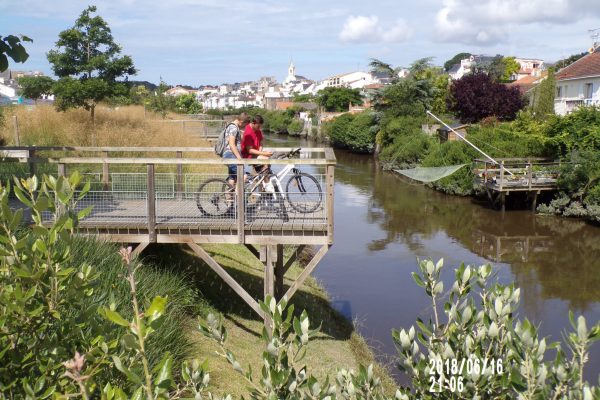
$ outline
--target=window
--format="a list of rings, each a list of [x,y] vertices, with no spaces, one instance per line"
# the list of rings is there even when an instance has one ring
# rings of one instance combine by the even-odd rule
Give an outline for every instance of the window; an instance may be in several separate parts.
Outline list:
[[[557,98],[561,98],[562,96],[562,86],[557,86],[557,91],[556,96]]]
[[[585,99],[591,99],[593,96],[593,83],[586,83],[585,85],[585,89],[584,96],[585,94]]]

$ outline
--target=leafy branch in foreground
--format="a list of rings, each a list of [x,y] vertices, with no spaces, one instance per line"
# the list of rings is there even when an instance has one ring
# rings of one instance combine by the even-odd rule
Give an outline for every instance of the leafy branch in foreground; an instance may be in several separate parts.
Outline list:
[[[265,302],[260,302],[260,306],[265,315],[273,321],[272,333],[263,328],[262,337],[265,347],[263,353],[263,366],[259,377],[255,376],[250,366],[245,371],[235,356],[226,346],[227,333],[220,319],[209,314],[205,322],[201,322],[199,328],[204,335],[213,339],[219,343],[221,349],[216,353],[227,360],[235,371],[242,375],[250,386],[250,398],[255,400],[264,399],[373,399],[382,400],[388,398],[384,395],[380,379],[374,376],[372,365],[366,367],[361,365],[358,372],[342,369],[337,372],[335,383],[331,383],[329,377],[320,380],[311,374],[308,366],[302,363],[310,340],[317,334],[318,329],[310,329],[310,320],[305,310],[298,316],[294,316],[294,305],[288,306],[286,297],[278,303],[273,297],[267,296]],[[409,399],[397,391],[396,399]]]
[[[475,268],[463,264],[455,270],[455,279],[447,301],[443,305],[445,320],[438,316],[439,301],[444,292],[440,275],[443,265],[443,259],[434,264],[431,260],[419,261],[419,273],[413,273],[414,280],[431,297],[434,319],[426,322],[419,319],[416,327],[393,331],[393,338],[399,353],[399,368],[410,376],[415,398],[429,399],[438,398],[441,392],[446,399],[476,398],[511,399],[591,399],[600,397],[600,389],[582,380],[584,367],[589,358],[589,346],[600,338],[600,323],[588,329],[585,317],[579,316],[576,321],[571,312],[570,319],[574,331],[565,335],[565,341],[569,354],[564,351],[560,343],[547,343],[546,338],[540,337],[536,326],[528,320],[517,320],[515,316],[519,302],[520,290],[511,285],[490,284],[491,266],[485,265]],[[556,355],[553,361],[547,361],[547,349],[556,349]],[[460,366],[463,359],[466,365]]]

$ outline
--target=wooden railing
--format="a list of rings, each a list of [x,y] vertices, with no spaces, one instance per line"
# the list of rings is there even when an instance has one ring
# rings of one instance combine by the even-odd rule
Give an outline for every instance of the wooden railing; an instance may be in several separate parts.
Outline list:
[[[509,190],[549,190],[555,188],[560,170],[561,162],[540,158],[506,158],[502,159],[497,159],[498,163],[487,160],[475,159],[473,171],[476,183],[489,188],[500,191]]]
[[[28,165],[26,173],[34,176],[39,165],[56,166],[57,175],[65,175],[76,169],[101,176],[100,181],[101,187],[94,189],[94,193],[111,193],[111,181],[112,167],[121,166],[137,167],[137,176],[141,173],[139,167],[145,166],[146,182],[145,186],[146,210],[146,228],[149,242],[161,241],[172,241],[176,239],[165,237],[161,229],[168,225],[166,220],[178,220],[181,226],[202,226],[210,231],[211,226],[218,226],[227,233],[218,235],[212,240],[230,243],[289,243],[302,244],[302,239],[291,237],[285,238],[284,232],[297,230],[297,236],[303,236],[302,231],[308,224],[298,216],[298,220],[288,225],[284,225],[277,221],[262,224],[260,228],[248,223],[246,216],[244,185],[237,185],[235,194],[236,210],[235,220],[230,223],[214,220],[200,220],[196,215],[180,216],[167,216],[157,213],[157,208],[165,203],[156,187],[158,168],[168,168],[175,183],[173,201],[184,201],[194,195],[192,191],[184,186],[187,178],[194,174],[184,173],[184,167],[223,166],[235,164],[238,182],[244,181],[245,170],[246,166],[266,164],[276,166],[294,164],[301,168],[305,166],[320,170],[318,174],[323,177],[323,209],[319,217],[320,237],[304,242],[308,244],[317,243],[333,243],[333,235],[334,173],[336,158],[331,148],[303,148],[300,159],[246,159],[240,160],[218,158],[212,148],[187,147],[183,148],[167,147],[73,147],[66,146],[36,147],[20,147],[0,148],[4,163],[14,162]],[[102,213],[96,213],[97,219],[90,218],[82,225],[111,227],[107,221],[102,221]],[[140,223],[131,218],[123,218],[133,227],[140,228]],[[280,152],[290,152],[293,148],[269,148],[269,150]],[[149,157],[142,153],[165,154],[165,157]],[[140,154],[140,157],[122,156],[127,153]],[[203,242],[207,238],[197,238],[196,243]],[[221,177],[227,177],[224,167]],[[103,204],[98,202],[97,206],[101,209]],[[258,233],[263,229],[270,233]],[[281,237],[278,242],[274,237]]]

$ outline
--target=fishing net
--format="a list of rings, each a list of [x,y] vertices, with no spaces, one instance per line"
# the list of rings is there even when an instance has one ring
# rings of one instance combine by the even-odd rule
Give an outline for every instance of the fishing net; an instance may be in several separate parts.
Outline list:
[[[436,181],[453,174],[468,164],[460,164],[462,165],[457,165],[437,167],[419,167],[408,169],[394,169],[394,171],[407,177],[414,180],[426,183],[432,182]]]

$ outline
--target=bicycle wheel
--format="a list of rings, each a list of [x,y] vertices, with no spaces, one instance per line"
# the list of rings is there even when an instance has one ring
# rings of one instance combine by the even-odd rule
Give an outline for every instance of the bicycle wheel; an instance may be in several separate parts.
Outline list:
[[[323,196],[321,186],[315,177],[309,174],[301,172],[293,174],[287,182],[286,187],[286,196],[291,207],[295,210],[301,213],[309,213],[313,212],[319,208],[321,204]]]
[[[233,186],[223,179],[213,178],[207,180],[200,185],[196,194],[196,205],[203,214],[209,216],[223,216],[231,212],[233,209],[235,194],[235,190]]]

